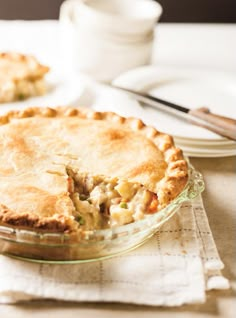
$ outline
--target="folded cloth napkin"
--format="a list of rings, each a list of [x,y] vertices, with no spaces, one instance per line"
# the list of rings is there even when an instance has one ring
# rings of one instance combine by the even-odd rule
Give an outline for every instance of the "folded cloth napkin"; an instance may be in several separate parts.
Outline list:
[[[0,303],[11,303],[23,300],[38,299],[52,299],[72,301],[94,301],[119,302],[150,305],[175,306],[190,303],[201,303],[205,301],[206,295],[206,290],[215,289],[225,289],[229,287],[228,280],[222,276],[220,271],[224,266],[219,257],[200,196],[191,202],[183,204],[179,211],[167,222],[158,231],[149,241],[142,246],[130,252],[102,261],[69,265],[42,264],[26,262],[0,255]]]

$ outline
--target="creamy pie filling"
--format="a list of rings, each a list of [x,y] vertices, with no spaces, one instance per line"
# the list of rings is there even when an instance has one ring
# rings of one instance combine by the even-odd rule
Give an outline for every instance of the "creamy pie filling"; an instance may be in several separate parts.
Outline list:
[[[92,176],[86,173],[76,172],[69,168],[67,169],[68,177],[68,189],[75,208],[74,214],[74,218],[83,229],[88,230],[98,229],[118,226],[130,223],[144,218],[146,214],[155,213],[158,209],[158,199],[156,194],[151,192],[140,184],[130,182],[116,178],[110,178],[103,176]]]

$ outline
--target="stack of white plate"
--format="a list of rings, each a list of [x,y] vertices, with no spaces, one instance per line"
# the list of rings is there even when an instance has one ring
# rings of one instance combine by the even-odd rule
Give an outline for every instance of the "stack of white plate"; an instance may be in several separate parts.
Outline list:
[[[113,83],[116,85],[132,89],[138,91],[145,92],[191,109],[205,106],[215,113],[236,119],[236,76],[232,74],[217,72],[188,69],[181,69],[169,67],[148,66],[139,68],[125,73],[117,78]],[[193,125],[162,110],[144,105],[143,107],[137,107],[136,111],[136,115],[142,118],[146,123],[154,126],[159,130],[165,132],[174,136],[175,142],[178,146],[182,148],[187,156],[200,157],[220,157],[236,155],[236,142],[220,136],[201,127]]]
[[[236,145],[234,141],[224,140],[226,139],[219,140],[215,139],[196,139],[192,138],[186,139],[188,138],[175,137],[175,143],[180,146],[186,155],[196,157],[222,157],[236,155]]]

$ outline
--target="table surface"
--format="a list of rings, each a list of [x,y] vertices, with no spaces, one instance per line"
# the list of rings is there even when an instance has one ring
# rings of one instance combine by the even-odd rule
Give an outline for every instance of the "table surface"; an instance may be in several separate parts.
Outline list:
[[[204,176],[206,187],[203,198],[209,221],[220,255],[225,265],[223,273],[230,281],[232,289],[224,291],[209,291],[206,303],[199,305],[188,305],[177,308],[168,308],[106,303],[72,303],[49,301],[37,301],[13,305],[0,305],[0,315],[5,318],[12,317],[23,318],[32,317],[67,317],[67,318],[84,315],[88,317],[109,317],[113,318],[122,316],[139,318],[145,314],[145,317],[193,317],[235,317],[236,307],[235,295],[236,285],[235,247],[236,209],[236,180],[235,176],[236,166],[236,157],[229,157],[225,158],[190,158],[193,164]],[[201,67],[228,72],[236,72],[236,41],[232,40],[236,38],[236,25],[178,24],[160,24],[157,28],[157,34],[154,51],[154,63],[162,65]],[[10,22],[0,21],[0,50],[16,49],[36,54],[51,65],[60,65],[60,58],[57,53],[59,49],[58,36],[58,25],[56,21],[31,22]]]

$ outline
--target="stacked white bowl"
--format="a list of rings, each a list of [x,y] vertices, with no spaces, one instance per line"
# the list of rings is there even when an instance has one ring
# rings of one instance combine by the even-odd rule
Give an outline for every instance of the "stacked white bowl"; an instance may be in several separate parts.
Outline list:
[[[72,64],[76,69],[89,75],[97,80],[109,82],[123,72],[141,65],[149,64],[151,57],[154,32],[155,25],[162,13],[162,8],[158,3],[152,0],[67,0],[62,4],[60,12],[60,20],[62,28],[62,35],[63,45],[67,50],[67,55],[71,53]]]

